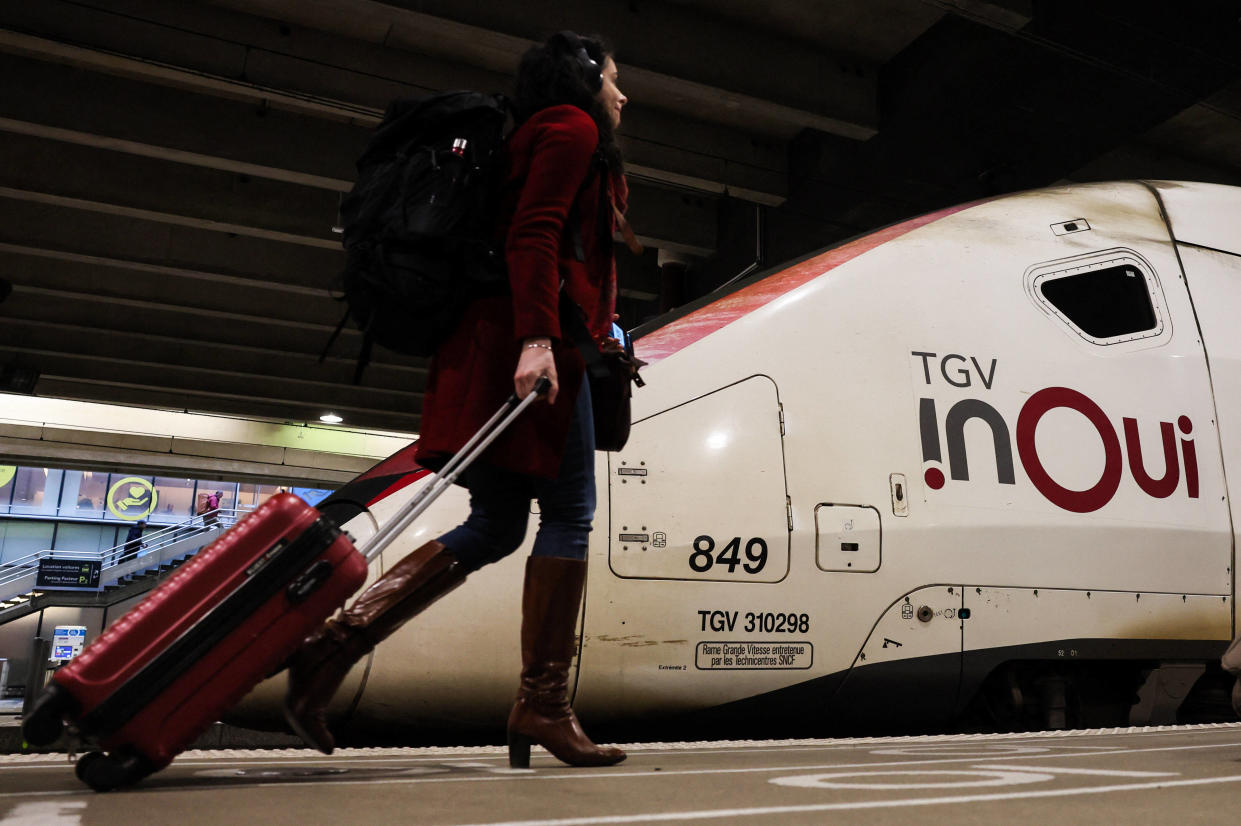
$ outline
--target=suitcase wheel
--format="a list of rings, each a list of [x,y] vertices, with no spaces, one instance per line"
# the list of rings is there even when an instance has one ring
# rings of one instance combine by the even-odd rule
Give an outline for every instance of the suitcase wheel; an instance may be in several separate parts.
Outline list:
[[[23,737],[28,744],[35,746],[46,746],[56,741],[60,736],[64,727],[63,720],[64,715],[75,710],[77,703],[69,692],[56,682],[51,682],[36,700],[30,712],[22,722]]]
[[[76,763],[75,774],[83,782],[98,793],[133,784],[149,773],[140,758],[133,756],[123,757],[116,755],[109,755],[99,751],[84,754]]]

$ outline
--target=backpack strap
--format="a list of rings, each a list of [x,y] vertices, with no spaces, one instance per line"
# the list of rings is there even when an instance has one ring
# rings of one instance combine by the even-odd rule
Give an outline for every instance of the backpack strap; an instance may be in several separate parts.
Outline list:
[[[352,381],[353,385],[359,385],[362,376],[371,359],[374,341],[373,334],[368,323],[367,327],[362,330],[363,336],[362,348],[358,356]],[[350,312],[347,308],[345,312],[318,358],[318,363],[323,364],[329,351],[340,335],[350,316]]]
[[[350,311],[347,307],[340,320],[322,351],[318,359],[318,364],[322,365],[325,361],[327,355],[333,345],[339,337],[350,316]]]
[[[563,332],[567,333],[567,337],[576,347],[584,360],[587,374],[599,378],[607,375],[608,370],[598,346],[590,334],[580,309],[567,295],[562,288],[560,295],[560,318]]]
[[[648,363],[635,358],[631,340],[625,343],[623,355],[605,355],[588,330],[583,312],[561,289],[560,315],[562,330],[579,351],[585,363],[587,376],[599,379],[610,377],[612,370],[608,360],[619,361],[630,369],[630,381],[642,388],[645,384],[638,371]]]
[[[607,186],[607,161],[598,147],[592,157],[588,173],[574,198],[568,218],[576,261],[586,262],[582,232],[582,220],[578,206],[578,196],[597,176],[601,177],[603,187]],[[609,192],[605,190],[599,199],[598,222],[597,227],[600,231],[599,238],[610,237],[611,199]]]
[[[359,354],[353,378],[353,385],[359,385],[363,373],[370,362],[374,343],[373,336],[369,330],[364,332],[362,349]]]
[[[352,381],[355,386],[360,384],[361,378],[371,359],[374,341],[373,336],[368,324],[367,328],[363,330],[363,341],[362,348],[358,356]],[[350,316],[350,312],[347,308],[344,314],[319,356],[318,363],[323,364],[329,351],[340,335]]]

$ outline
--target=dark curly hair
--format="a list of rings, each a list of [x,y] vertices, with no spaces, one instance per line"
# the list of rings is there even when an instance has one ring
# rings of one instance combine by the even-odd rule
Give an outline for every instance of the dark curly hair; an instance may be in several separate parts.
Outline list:
[[[590,115],[598,127],[600,150],[612,174],[623,172],[623,158],[614,133],[610,114],[596,98],[587,78],[587,71],[562,33],[550,37],[542,44],[530,48],[523,56],[518,70],[512,102],[515,121],[519,125],[540,110],[556,105],[569,104],[576,106]],[[607,58],[613,57],[613,50],[600,36],[578,36],[589,57],[602,69]]]

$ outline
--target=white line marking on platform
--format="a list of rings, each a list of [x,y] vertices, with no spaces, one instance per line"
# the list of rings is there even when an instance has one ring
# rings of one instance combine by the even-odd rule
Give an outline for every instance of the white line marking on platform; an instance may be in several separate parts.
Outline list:
[[[334,786],[508,781],[515,780],[539,781],[669,777],[683,776],[773,773],[793,774],[817,771],[837,771],[851,769],[874,771],[887,768],[933,765],[939,767],[951,764],[978,763],[978,757],[862,763],[791,765],[718,769],[652,770],[620,771],[613,769],[548,773],[549,768],[510,773],[491,770],[473,776],[457,776],[333,779],[328,782]],[[1224,748],[1241,749],[1241,740],[1228,743],[1198,744],[1185,746],[1114,749],[1105,752],[1087,751],[1040,754],[1039,760],[1104,756]],[[213,767],[219,769],[232,765],[242,768],[257,768],[263,766],[284,766],[322,763],[347,766],[350,760],[321,757],[303,760],[189,761],[173,764],[173,768]],[[251,784],[239,784],[233,788],[240,789],[306,785],[306,780],[285,781],[273,780]],[[0,792],[0,798],[51,796],[82,793],[75,791],[50,791],[46,792]],[[351,759],[372,766],[381,761],[380,757],[360,760],[361,754]],[[1015,755],[1011,757],[995,756],[990,762],[1018,759],[1027,755]],[[48,768],[45,765],[6,766],[6,768]],[[432,758],[408,758],[410,762],[430,762]],[[191,786],[178,785],[164,788],[187,788]],[[397,758],[382,758],[382,762],[391,762]],[[441,760],[440,765],[451,764],[450,760]]]
[[[882,763],[827,764],[820,765],[674,770],[655,771],[651,770],[629,771],[604,770],[593,772],[575,771],[555,774],[534,772],[525,778],[488,772],[484,775],[341,780],[332,780],[331,785],[379,785],[497,781],[510,780],[542,781],[604,779],[615,779],[637,777],[652,778],[682,776],[774,773],[800,773],[818,770],[838,771],[844,769],[861,769],[878,774],[877,770],[894,767],[935,765],[940,766],[951,763],[976,763],[978,758],[942,759],[931,761],[893,761]],[[1241,742],[1125,750],[1106,753],[1139,753],[1228,747],[1241,749]],[[252,788],[301,785],[306,781],[270,781],[240,788]],[[1075,752],[1068,754],[1043,754],[1042,759],[1059,758],[1092,757],[1101,756],[1096,753]],[[1186,781],[1167,781],[1177,783]]]
[[[932,756],[961,757],[983,757],[1043,753],[1050,751],[1052,746],[1028,746],[1004,744],[975,746],[971,745],[960,746],[945,744],[938,745],[912,746],[874,749],[869,752],[876,755],[925,757]]]
[[[1240,782],[1241,775],[1213,778],[1078,788],[888,800],[860,801],[855,802],[690,811],[574,818],[491,822],[472,824],[467,826],[599,826],[603,824],[616,824],[698,820],[729,818],[746,818],[817,812],[878,809],[1073,796]]]
[[[883,737],[833,738],[757,741],[753,740],[657,743],[619,743],[631,754],[707,754],[730,753],[740,750],[751,752],[806,751],[834,749],[852,749],[900,744],[940,744],[1009,741],[1050,742],[1063,749],[1105,749],[1113,747],[1073,745],[1064,741],[1085,737],[1122,736],[1158,737],[1189,733],[1208,734],[1234,734],[1241,731],[1241,722],[1166,726],[1124,727],[1054,731],[976,734],[914,735]],[[394,759],[409,760],[434,760],[469,757],[478,759],[503,758],[508,753],[505,746],[428,746],[430,747],[350,748],[339,749],[331,759],[370,760]],[[175,765],[184,765],[191,761],[296,759],[303,760],[319,757],[318,753],[305,748],[249,749],[191,750],[182,754]],[[0,766],[65,763],[65,754],[0,754]]]
[[[87,806],[86,801],[70,801],[58,802],[42,802],[22,803],[15,806],[13,810],[0,821],[0,826],[78,826],[81,822],[82,812]]]
[[[858,772],[842,772],[775,778],[768,781],[774,785],[809,788],[874,790],[919,790],[1016,785],[1048,781],[1054,779],[1053,774],[1014,771],[933,770]],[[872,778],[905,777],[926,778],[946,775],[959,778],[967,777],[972,779],[940,782],[914,782],[898,783],[876,782],[839,782],[838,778]]]
[[[1087,775],[1129,777],[1137,778],[1142,777],[1179,776],[1179,772],[1160,772],[1091,769],[1058,767],[999,765],[985,765],[977,764],[971,768],[1043,772],[1055,774]]]
[[[854,769],[873,771],[886,768],[934,765],[938,767],[948,764],[977,763],[979,758],[973,756],[964,758],[940,758],[924,760],[891,761],[867,763],[788,765],[765,767],[719,768],[705,769],[635,770],[629,771],[610,769],[598,771],[575,771],[563,773],[544,774],[545,768],[526,777],[531,780],[573,780],[710,775],[777,773],[797,773]],[[1085,758],[1123,754],[1223,748],[1241,748],[1241,741],[1222,744],[1208,744],[1116,750],[1102,753],[1090,752],[1076,752],[1060,754],[1039,754],[1041,760],[1057,758]],[[431,778],[334,780],[334,784],[387,783],[424,783],[473,782],[494,780],[521,779],[490,772],[483,776],[452,776]],[[293,783],[273,782],[265,785],[294,785]],[[1010,759],[1000,756],[990,758],[994,761]],[[1018,759],[1028,755],[1015,755]]]

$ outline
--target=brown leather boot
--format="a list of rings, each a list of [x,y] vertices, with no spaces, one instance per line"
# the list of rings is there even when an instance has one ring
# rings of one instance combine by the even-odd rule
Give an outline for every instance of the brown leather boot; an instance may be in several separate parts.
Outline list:
[[[583,591],[586,569],[585,560],[532,556],[527,560],[523,597],[523,617],[521,635],[523,668],[518,696],[508,721],[509,766],[528,769],[531,743],[540,744],[561,761],[573,766],[602,766],[615,764],[625,759],[626,753],[617,748],[596,746],[585,734],[570,705],[567,694],[568,672],[575,649],[576,622]]]
[[[284,714],[291,728],[308,744],[327,754],[334,750],[334,740],[327,726],[326,709],[333,696],[354,664],[403,624],[463,582],[466,576],[455,556],[437,541],[431,541],[411,552],[361,594],[352,606],[308,637],[291,659],[288,669],[288,690],[284,704]]]

